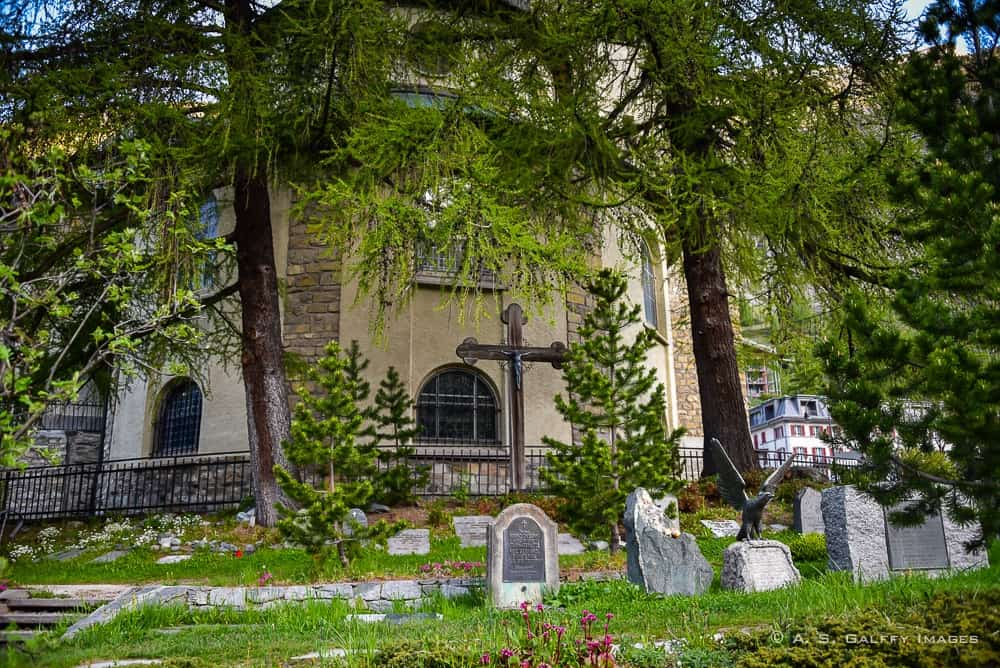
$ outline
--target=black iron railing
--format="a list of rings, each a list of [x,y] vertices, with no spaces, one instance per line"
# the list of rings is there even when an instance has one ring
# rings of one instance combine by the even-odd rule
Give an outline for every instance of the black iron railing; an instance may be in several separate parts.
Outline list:
[[[38,466],[0,471],[0,508],[22,519],[48,519],[109,514],[134,514],[158,511],[208,511],[236,505],[251,493],[250,459],[248,453],[227,453],[218,455],[125,459],[93,463],[52,466]]]
[[[173,511],[205,512],[236,506],[252,493],[252,472],[248,452],[113,460],[101,462],[0,470],[0,509],[22,519],[44,519],[119,514],[123,515]],[[506,494],[510,489],[510,454],[505,446],[421,445],[416,446],[413,456],[378,463],[381,469],[401,463],[428,472],[428,483],[414,491],[421,496],[457,495],[490,496]],[[527,491],[543,491],[539,473],[546,464],[547,446],[526,446]],[[839,468],[858,464],[853,460],[843,460],[798,454],[796,465],[817,468],[832,481],[837,481]],[[695,481],[702,471],[702,451],[697,448],[682,448],[679,452],[682,478]],[[784,461],[788,454],[758,451],[759,460],[764,468],[774,468]],[[314,484],[322,484],[322,472],[305,477]]]

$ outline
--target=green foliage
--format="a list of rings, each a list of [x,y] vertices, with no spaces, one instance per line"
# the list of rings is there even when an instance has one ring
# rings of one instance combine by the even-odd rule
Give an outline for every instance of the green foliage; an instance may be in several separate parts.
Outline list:
[[[77,400],[88,381],[100,393],[109,393],[111,359],[125,381],[151,360],[168,353],[174,365],[189,373],[215,344],[193,321],[208,321],[203,294],[197,292],[201,269],[210,252],[226,250],[221,241],[199,239],[198,194],[184,176],[165,174],[156,166],[156,148],[143,140],[109,141],[100,154],[81,150],[74,154],[55,148],[31,152],[23,128],[8,124],[0,132],[0,153],[5,156],[0,182],[0,405],[0,464],[11,467],[32,443],[37,422],[48,405]],[[154,197],[148,193],[152,186],[162,191]]]
[[[345,353],[334,340],[326,345],[325,354],[306,374],[313,391],[301,386],[298,392],[300,401],[294,408],[290,439],[284,445],[288,459],[302,471],[310,471],[326,476],[326,489],[318,489],[279,466],[275,466],[275,474],[284,493],[299,506],[297,510],[280,507],[281,518],[277,526],[286,538],[302,545],[310,552],[326,557],[331,546],[335,546],[346,566],[349,554],[356,553],[363,540],[382,542],[402,527],[401,522],[390,526],[382,520],[364,529],[347,517],[350,507],[366,507],[373,492],[371,475],[375,468],[376,449],[372,442],[358,443],[372,429],[366,425],[367,411],[358,406],[368,395],[368,387],[361,374],[367,364],[361,357],[356,341]]]
[[[800,665],[823,666],[847,665],[868,668],[886,668],[905,665],[920,668],[934,668],[945,665],[973,667],[995,665],[1000,661],[1000,644],[990,629],[996,629],[1000,623],[1000,593],[992,590],[986,592],[957,594],[946,593],[927,598],[905,614],[888,616],[881,610],[822,619],[814,622],[805,620],[783,625],[777,629],[747,637],[732,633],[725,643],[737,657],[740,668],[763,668],[778,665]]]
[[[645,487],[652,495],[679,490],[680,467],[677,443],[682,431],[666,434],[664,387],[656,382],[655,371],[645,366],[645,354],[655,345],[653,332],[641,327],[632,344],[627,342],[625,330],[640,323],[639,306],[629,306],[624,300],[627,284],[622,276],[609,270],[601,270],[589,289],[596,299],[594,309],[586,315],[580,328],[581,342],[570,347],[562,371],[569,395],[556,397],[556,407],[560,414],[583,433],[580,444],[565,443],[546,437],[544,442],[553,449],[540,475],[549,491],[566,499],[563,515],[579,536],[605,535],[615,550],[618,537],[618,523],[627,495],[637,487]]]
[[[463,647],[455,644],[432,640],[433,641],[411,641],[394,644],[379,649],[374,658],[374,665],[390,668],[469,668],[478,662],[471,655],[467,647]]]
[[[409,459],[417,453],[411,443],[420,431],[412,417],[414,404],[394,367],[390,366],[375,396],[375,406],[373,418],[375,423],[375,439],[380,448],[378,458],[383,465],[376,479],[375,499],[388,505],[413,504],[416,500],[414,490],[427,484],[431,467],[411,465]]]
[[[921,28],[929,47],[908,57],[899,89],[899,119],[909,124],[924,143],[923,153],[888,177],[899,211],[900,235],[916,249],[898,257],[889,312],[871,307],[864,294],[851,294],[846,301],[847,350],[829,342],[822,351],[830,377],[831,412],[845,432],[847,442],[865,452],[868,467],[854,479],[881,502],[893,503],[914,495],[922,500],[910,515],[911,520],[944,506],[961,523],[979,519],[984,533],[979,543],[993,541],[1000,533],[1000,427],[996,408],[1000,394],[1000,340],[996,324],[1000,319],[1000,248],[997,223],[1000,141],[996,128],[1000,118],[1000,74],[992,54],[999,8],[995,4],[936,2],[930,6]],[[957,51],[959,43],[971,49],[968,55]],[[941,461],[943,446],[951,467]]]
[[[788,537],[781,535],[780,540],[788,546],[795,562],[803,561],[823,561],[827,559],[827,554],[825,536],[822,534],[794,534]]]

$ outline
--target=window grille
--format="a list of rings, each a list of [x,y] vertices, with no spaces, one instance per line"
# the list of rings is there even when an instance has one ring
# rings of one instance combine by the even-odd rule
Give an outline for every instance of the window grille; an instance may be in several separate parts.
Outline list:
[[[191,379],[185,379],[172,386],[164,397],[160,412],[154,456],[160,457],[173,456],[197,453],[198,449],[202,408],[202,394],[197,385]]]
[[[462,370],[450,369],[433,376],[424,386],[417,400],[417,422],[421,429],[419,438],[425,440],[449,440],[485,443],[499,443],[497,420],[498,414],[496,397],[488,383],[477,374]]]

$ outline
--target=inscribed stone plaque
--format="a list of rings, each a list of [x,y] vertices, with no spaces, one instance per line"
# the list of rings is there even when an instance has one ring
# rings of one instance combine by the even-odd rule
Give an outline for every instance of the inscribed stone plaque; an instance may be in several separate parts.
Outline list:
[[[885,510],[886,534],[890,570],[911,570],[948,569],[950,564],[941,514],[928,515],[922,524],[914,526],[896,526],[888,519],[892,512],[901,508],[894,508]]]
[[[452,519],[455,533],[460,538],[460,547],[470,547],[485,546],[487,541],[487,532],[493,520],[492,516],[454,516]]]
[[[503,552],[503,582],[545,582],[545,561],[544,534],[536,522],[527,516],[516,519],[504,532]]]
[[[428,554],[430,549],[429,529],[408,529],[400,532],[387,540],[387,552],[391,555]]]
[[[766,540],[739,541],[727,547],[723,554],[723,566],[720,580],[723,589],[750,592],[767,591],[798,583],[801,577],[792,560],[789,548],[778,541]]]

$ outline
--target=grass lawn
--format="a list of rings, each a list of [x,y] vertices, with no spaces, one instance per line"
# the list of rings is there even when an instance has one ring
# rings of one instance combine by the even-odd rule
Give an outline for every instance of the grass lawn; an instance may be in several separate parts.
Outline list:
[[[347,618],[353,611],[343,602],[285,605],[258,611],[215,610],[195,613],[181,608],[147,608],[124,613],[107,625],[94,628],[63,644],[52,634],[4,656],[9,666],[74,666],[96,659],[143,657],[171,658],[175,666],[280,666],[292,656],[332,648],[348,648],[347,666],[473,666],[484,651],[495,657],[501,648],[523,645],[521,614],[492,610],[479,596],[455,600],[434,599],[424,610],[441,614],[444,620],[398,625],[358,623]],[[668,654],[648,648],[652,640],[683,639],[682,665],[727,666],[755,656],[753,648],[717,642],[712,636],[721,631],[728,639],[743,638],[747,632],[790,634],[793,627],[813,624],[831,618],[860,634],[877,631],[872,625],[914,616],[929,617],[938,597],[951,596],[963,608],[974,609],[977,601],[989,601],[986,608],[993,611],[1000,600],[1000,567],[937,579],[912,576],[864,586],[856,585],[844,573],[828,573],[806,579],[797,587],[752,595],[720,591],[716,584],[708,594],[694,598],[649,596],[624,581],[569,584],[547,602],[546,620],[568,626],[567,637],[574,637],[583,610],[596,612],[602,623],[606,612],[615,614],[609,629],[622,649],[619,666],[675,666]],[[935,633],[978,633],[977,651],[1000,646],[1000,628],[961,629],[962,620],[954,619],[955,628],[935,628]],[[404,659],[377,653],[412,644],[398,652]],[[857,646],[856,652],[883,651],[880,647]],[[442,655],[432,661],[420,654],[434,650]],[[631,649],[636,642],[647,645],[645,650]],[[910,665],[952,665],[937,663],[906,663]],[[991,665],[983,662],[953,665]]]

